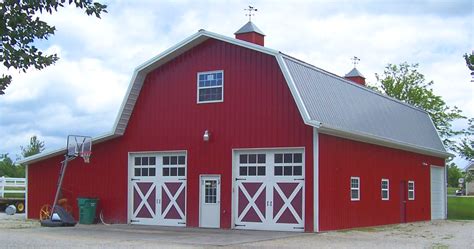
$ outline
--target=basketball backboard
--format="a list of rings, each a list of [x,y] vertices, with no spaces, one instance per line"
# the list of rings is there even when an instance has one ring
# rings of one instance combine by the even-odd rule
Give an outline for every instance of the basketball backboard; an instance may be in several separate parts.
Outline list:
[[[74,157],[89,157],[91,153],[92,145],[92,138],[89,136],[73,135],[69,135],[67,141],[67,156]]]

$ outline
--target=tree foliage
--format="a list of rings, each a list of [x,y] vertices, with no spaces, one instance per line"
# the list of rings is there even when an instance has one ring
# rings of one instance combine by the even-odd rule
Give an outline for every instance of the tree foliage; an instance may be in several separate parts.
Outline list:
[[[21,151],[22,157],[26,158],[27,157],[40,153],[43,151],[45,146],[44,141],[42,141],[38,140],[36,136],[32,136],[30,139],[30,144],[25,147],[21,146]]]
[[[453,163],[449,163],[448,165],[447,163],[448,178],[447,176],[448,185],[451,187],[458,187],[459,183],[458,184],[458,179],[463,177],[463,172]]]
[[[465,133],[465,130],[455,130],[452,126],[452,121],[467,118],[462,115],[462,111],[455,106],[451,107],[446,104],[442,97],[435,94],[432,89],[433,81],[427,81],[424,75],[418,71],[418,64],[409,64],[405,62],[398,65],[392,64],[387,65],[382,75],[376,74],[376,79],[380,85],[379,90],[389,96],[397,99],[424,110],[428,112],[445,146],[452,151],[456,150],[454,137]]]
[[[52,14],[66,5],[73,5],[78,8],[83,9],[87,15],[95,15],[98,19],[106,10],[107,6],[91,0],[12,0],[4,0],[0,2],[0,15],[1,19],[0,26],[1,43],[0,50],[0,62],[8,69],[13,68],[13,69],[25,72],[28,68],[33,67],[40,70],[56,62],[58,58],[57,54],[46,55],[39,49],[33,45],[35,41],[45,39],[54,34],[56,28],[47,24],[37,16],[41,13],[47,13]],[[0,77],[0,95],[3,95],[5,90],[12,80],[11,75],[2,74]]]
[[[470,118],[468,122],[469,125],[464,135],[461,139],[459,143],[455,146],[456,150],[461,157],[468,161],[473,162],[474,160],[474,118]]]

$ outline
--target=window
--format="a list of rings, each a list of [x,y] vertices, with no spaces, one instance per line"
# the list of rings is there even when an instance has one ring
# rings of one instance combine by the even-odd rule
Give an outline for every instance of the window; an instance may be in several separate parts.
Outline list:
[[[241,154],[239,157],[239,175],[242,176],[265,176],[266,174],[266,154]]]
[[[223,102],[223,83],[224,85],[223,71],[214,71],[210,72],[204,72],[198,73],[198,103],[202,103]]]
[[[213,204],[217,203],[217,180],[205,180],[205,203],[208,204]]]
[[[381,196],[382,200],[389,200],[389,180],[387,179],[382,179],[381,184]]]
[[[185,156],[163,156],[163,169],[162,175],[165,176],[185,176]]]
[[[351,189],[351,201],[356,201],[360,200],[360,178],[358,177],[351,177],[350,185]]]
[[[408,199],[411,200],[415,200],[415,185],[414,181],[408,181]]]
[[[156,167],[155,169],[156,161],[156,157],[150,157],[142,156],[144,157],[139,156],[135,156],[134,159],[134,176],[155,176],[156,174]]]
[[[278,154],[274,154],[274,175],[277,176],[302,176],[303,167],[303,163],[302,160],[303,154],[301,153],[276,153]]]

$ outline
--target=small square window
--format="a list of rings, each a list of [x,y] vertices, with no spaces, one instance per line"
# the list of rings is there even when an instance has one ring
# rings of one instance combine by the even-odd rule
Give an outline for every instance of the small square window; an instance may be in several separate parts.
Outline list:
[[[251,166],[249,167],[248,168],[248,175],[251,176],[256,176],[256,168],[255,166]]]
[[[294,154],[293,155],[293,162],[296,163],[302,163],[302,154],[300,153],[296,153]]]
[[[275,154],[274,159],[275,159],[275,163],[282,163],[283,161],[283,154]]]
[[[148,165],[148,157],[142,157],[142,165]]]
[[[292,166],[284,166],[284,175],[287,176],[291,176],[293,174],[292,170]]]
[[[240,163],[242,164],[246,164],[248,162],[247,159],[247,154],[244,154],[240,155]]]
[[[170,164],[173,165],[177,165],[177,156],[174,156],[170,157]]]
[[[256,159],[256,154],[250,154],[249,157],[249,163],[256,163],[257,162]]]
[[[156,172],[155,168],[149,168],[149,176],[155,176],[156,174],[156,173],[155,170]]]
[[[141,174],[143,175],[141,176],[148,176],[148,168],[143,168],[140,170],[142,170]]]
[[[219,102],[223,101],[223,84],[224,86],[223,71],[219,72],[208,72],[198,73],[198,103],[215,102]]]
[[[284,154],[284,163],[292,163],[293,161],[292,156],[294,155],[290,154]]]
[[[282,176],[283,172],[283,167],[281,166],[275,166],[274,169],[275,172],[274,173],[275,176]]]
[[[178,176],[185,176],[185,168],[183,167],[179,167],[178,170]]]
[[[135,165],[141,165],[141,157],[135,157],[134,162],[135,160]]]
[[[258,163],[265,163],[266,159],[266,155],[264,154],[258,154]]]
[[[239,172],[240,176],[247,176],[247,168],[248,167],[242,166],[239,168]]]
[[[156,165],[156,158],[154,157],[149,157],[149,165]]]
[[[163,176],[169,176],[170,174],[169,170],[170,172],[170,168],[165,167],[164,169],[163,167]]]
[[[163,157],[163,165],[169,165],[169,161],[170,161],[168,156],[164,156],[166,157]]]
[[[170,176],[177,176],[177,168],[176,167],[172,167],[171,169],[170,167]]]
[[[293,171],[294,169],[293,175],[297,176],[301,176],[302,174],[302,166],[294,166]]]
[[[179,156],[178,159],[178,164],[180,165],[184,165],[185,163],[185,156]]]
[[[135,168],[134,171],[134,175],[137,176],[141,176],[141,169],[139,168]]]
[[[261,176],[265,176],[265,167],[263,166],[259,166],[258,169],[258,175]]]

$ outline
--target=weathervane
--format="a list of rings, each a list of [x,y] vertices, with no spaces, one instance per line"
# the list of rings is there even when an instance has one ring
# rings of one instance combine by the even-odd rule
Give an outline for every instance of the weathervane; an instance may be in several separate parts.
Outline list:
[[[250,5],[249,4],[248,9],[244,9],[244,10],[249,12],[249,13],[245,15],[249,17],[249,22],[251,22],[251,17],[255,15],[255,14],[251,12],[253,11],[255,12],[259,10],[255,8],[254,7]]]
[[[354,66],[355,69],[357,67],[355,66],[359,63],[360,59],[358,57],[354,56],[354,57],[350,59],[354,62],[352,62]]]

